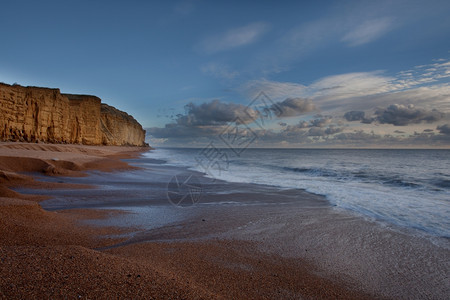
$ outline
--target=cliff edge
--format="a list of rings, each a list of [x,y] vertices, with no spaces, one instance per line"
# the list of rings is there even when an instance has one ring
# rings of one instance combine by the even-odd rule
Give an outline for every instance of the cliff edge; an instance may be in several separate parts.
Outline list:
[[[25,87],[18,85],[9,85],[0,83],[0,140],[5,141],[64,143],[94,145],[122,145],[145,146],[145,131],[139,123],[131,116],[111,106],[101,103],[101,99],[95,96],[85,95],[61,94],[60,89],[55,89],[36,87]]]

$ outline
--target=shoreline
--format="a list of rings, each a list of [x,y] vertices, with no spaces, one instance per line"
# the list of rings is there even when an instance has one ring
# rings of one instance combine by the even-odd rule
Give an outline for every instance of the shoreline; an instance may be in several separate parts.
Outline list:
[[[449,206],[447,200],[449,195],[448,184],[448,173],[445,167],[445,159],[448,154],[447,150],[436,150],[436,153],[420,150],[408,154],[397,150],[391,156],[382,151],[354,150],[355,153],[333,149],[328,152],[317,153],[300,149],[287,149],[274,151],[261,148],[259,149],[250,149],[242,156],[231,161],[224,171],[214,173],[213,177],[232,182],[245,182],[284,188],[299,188],[314,194],[324,196],[330,204],[351,214],[355,213],[369,220],[376,220],[389,226],[396,226],[404,231],[412,231],[416,234],[437,238],[450,238],[450,224],[447,219]],[[192,166],[189,169],[202,171],[203,167],[194,160],[200,153],[191,149],[162,148],[154,157],[168,157],[168,165]],[[401,167],[409,160],[420,157],[423,164],[414,170]],[[264,162],[257,161],[259,156],[264,157]],[[444,160],[442,164],[438,163],[439,159]],[[385,160],[390,162],[385,164]]]
[[[234,192],[230,194],[208,194],[207,202],[184,210],[193,212],[165,226],[146,230],[134,235],[135,244],[123,238],[113,239],[110,235],[126,233],[126,228],[113,225],[97,226],[81,224],[80,220],[94,219],[107,220],[112,210],[72,209],[51,212],[40,209],[35,203],[7,201],[1,203],[9,207],[10,215],[6,219],[4,214],[1,220],[9,222],[19,219],[29,229],[27,238],[18,243],[17,236],[1,237],[1,258],[10,257],[9,268],[1,267],[5,278],[0,279],[0,291],[6,296],[13,296],[20,290],[10,287],[20,281],[25,291],[20,295],[72,296],[80,286],[84,296],[95,297],[110,295],[168,298],[231,298],[296,298],[300,297],[365,299],[382,297],[405,298],[418,290],[406,294],[409,284],[406,279],[413,274],[416,281],[420,273],[407,273],[408,261],[403,261],[401,266],[393,271],[402,271],[396,279],[387,268],[387,263],[395,263],[401,253],[409,246],[423,245],[423,241],[391,232],[365,220],[340,213],[325,205],[310,206],[316,201],[307,201],[311,194],[292,190],[281,194],[275,189],[225,183],[207,186],[211,192],[220,189]],[[33,226],[23,219],[23,206],[28,213],[49,226],[64,223],[59,233],[47,232],[48,239],[29,237],[43,232],[42,224]],[[123,152],[103,154],[109,162],[95,162],[79,156],[78,164],[93,166],[110,165],[102,171],[112,171],[111,162],[126,157]],[[158,189],[158,180],[165,182],[170,168],[155,163],[146,174]],[[79,183],[87,180],[94,184],[104,178],[88,177],[70,177],[77,182],[47,183],[54,190],[59,183],[67,189],[87,188]],[[128,167],[120,162],[121,172],[104,173],[122,179],[121,174],[146,171],[135,167]],[[219,204],[240,197],[256,204],[244,207],[232,204]],[[74,160],[73,152],[77,151],[84,155],[86,146],[72,148],[68,145],[71,155],[61,155]],[[79,258],[80,267],[64,260],[54,259],[62,256]],[[257,204],[273,200],[285,199],[285,206]],[[410,256],[423,250],[438,253],[434,247],[411,249]],[[390,249],[385,242],[397,244],[406,243],[404,248]],[[53,273],[59,270],[69,273],[68,278],[60,278]],[[305,201],[303,207],[289,202],[296,197]],[[55,284],[33,279],[38,275],[43,278],[53,278]],[[388,291],[388,295],[381,293],[379,288],[366,284],[370,281]],[[31,272],[22,279],[14,273],[24,273],[22,268]],[[445,295],[446,286],[441,286],[442,290],[436,290],[434,295]],[[57,151],[47,151],[46,158],[51,160]],[[406,285],[402,288],[391,284],[392,279]],[[364,270],[359,271],[360,281],[351,276],[359,268]],[[119,213],[113,219],[127,218],[127,214]],[[169,206],[165,198],[163,203],[157,203],[158,207]],[[141,207],[149,204],[137,202],[132,205]],[[40,271],[29,270],[25,262]],[[396,254],[382,254],[389,249]],[[51,294],[49,290],[57,290],[60,294]],[[367,256],[376,256],[370,260],[363,260]],[[438,257],[444,257],[448,252],[440,253]],[[350,254],[359,256],[353,261]],[[109,247],[124,242],[120,247]],[[110,236],[106,240],[97,236]],[[29,262],[28,255],[36,259]],[[28,254],[24,261],[22,252]],[[4,156],[0,144],[0,156]],[[364,234],[374,236],[370,240]],[[100,251],[92,250],[99,248],[107,249]],[[90,280],[81,279],[81,274]],[[60,150],[49,145],[49,149]],[[385,261],[386,265],[376,266]],[[159,196],[155,191],[154,199]]]

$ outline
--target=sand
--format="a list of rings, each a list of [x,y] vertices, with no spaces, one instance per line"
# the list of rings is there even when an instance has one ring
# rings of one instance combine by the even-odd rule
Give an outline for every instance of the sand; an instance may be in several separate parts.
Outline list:
[[[33,179],[32,173],[52,176],[86,176],[85,170],[98,170],[113,172],[136,169],[119,159],[137,157],[144,149],[125,147],[1,143],[0,151],[0,297],[12,299],[21,298],[99,298],[212,299],[368,299],[385,297],[374,289],[360,284],[358,280],[341,277],[349,266],[346,262],[350,256],[332,242],[338,240],[330,238],[325,248],[330,247],[329,253],[317,245],[317,236],[332,234],[342,237],[342,243],[361,242],[357,235],[343,234],[336,226],[341,220],[342,214],[331,216],[325,207],[313,207],[291,215],[291,221],[285,219],[285,210],[281,211],[283,219],[281,224],[275,209],[267,219],[259,220],[253,208],[243,209],[238,207],[220,211],[212,207],[201,211],[188,223],[182,222],[178,225],[147,232],[130,240],[116,237],[134,229],[123,227],[85,225],[84,220],[118,218],[124,214],[119,211],[84,209],[69,209],[50,212],[42,209],[39,202],[48,198],[45,191],[62,188],[93,189],[88,184],[76,184],[56,181],[43,183]],[[30,187],[41,190],[38,196],[20,194],[9,188]],[[374,255],[367,245],[359,250],[360,254]],[[302,238],[302,247],[289,248],[297,238]],[[358,221],[345,222],[348,233]],[[380,279],[381,274],[363,280]],[[317,219],[320,214],[330,219]],[[378,273],[377,266],[368,266]],[[367,276],[366,269],[360,276]],[[299,217],[302,228],[298,229]],[[398,298],[409,294],[400,294]]]

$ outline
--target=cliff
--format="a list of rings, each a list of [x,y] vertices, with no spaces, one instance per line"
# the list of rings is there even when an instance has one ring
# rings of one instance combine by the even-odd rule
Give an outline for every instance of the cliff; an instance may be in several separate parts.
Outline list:
[[[140,141],[144,142],[145,138],[145,130],[143,130],[141,125],[130,115],[111,106],[102,103],[100,113],[100,122],[102,134],[102,143],[110,145],[122,145],[127,144],[131,141]]]
[[[39,141],[53,143],[70,143],[92,145],[122,145],[145,146],[145,132],[140,124],[132,117],[124,112],[102,103],[100,98],[94,96],[84,95],[61,94],[60,89],[55,89],[35,87],[25,87],[0,83],[0,141],[20,141],[35,142]]]

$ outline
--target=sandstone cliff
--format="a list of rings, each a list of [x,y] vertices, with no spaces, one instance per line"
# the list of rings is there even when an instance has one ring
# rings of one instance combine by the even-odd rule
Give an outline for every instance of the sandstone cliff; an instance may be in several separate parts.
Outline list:
[[[145,132],[140,124],[130,115],[111,106],[101,103],[100,122],[102,134],[102,143],[110,145],[122,145],[127,144],[131,141],[145,141]]]
[[[110,106],[103,104],[97,96],[61,94],[59,89],[54,89],[35,87],[25,87],[0,83],[0,140],[7,141],[21,141],[34,142],[38,141],[54,143],[71,143],[93,145],[122,145],[145,146],[145,132],[140,124],[131,116]]]

